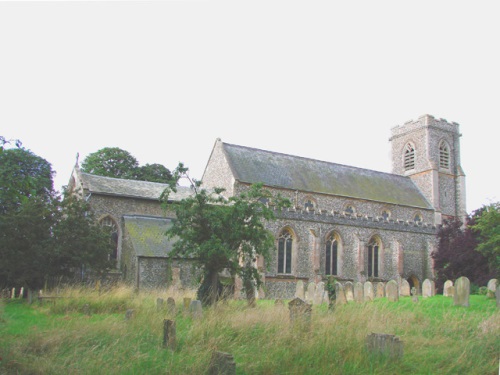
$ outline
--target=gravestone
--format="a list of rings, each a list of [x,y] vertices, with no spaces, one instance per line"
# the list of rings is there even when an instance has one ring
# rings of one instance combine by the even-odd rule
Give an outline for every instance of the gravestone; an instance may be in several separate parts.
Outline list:
[[[236,375],[236,365],[233,357],[231,354],[222,352],[215,351],[212,354],[208,371],[208,375]]]
[[[432,287],[431,280],[427,279],[425,279],[422,285],[422,297],[425,298],[432,297]]]
[[[328,305],[330,305],[330,300],[328,291],[325,290],[323,296],[323,303],[324,303]]]
[[[354,300],[359,303],[363,302],[364,300],[364,288],[362,283],[360,282],[356,282],[354,285]]]
[[[376,285],[376,298],[383,298],[385,295],[385,286],[383,282],[378,282]]]
[[[455,284],[454,305],[457,306],[469,307],[470,285],[470,280],[466,277],[461,277],[456,280]]]
[[[496,279],[490,279],[487,285],[487,297],[490,298],[495,298],[495,294],[498,284],[498,280]]]
[[[453,294],[450,294],[451,289],[449,288],[452,287],[453,287],[453,281],[449,280],[446,280],[443,286],[443,296],[449,297],[453,297]]]
[[[325,289],[325,285],[324,282],[319,282],[316,287],[316,290],[314,296],[314,302],[312,302],[316,305],[319,305],[323,303],[323,297]]]
[[[497,286],[495,294],[496,296],[496,300],[497,308],[500,308],[500,285],[498,286]]]
[[[369,353],[377,355],[382,355],[387,356],[391,358],[396,359],[402,358],[403,354],[403,342],[397,336],[389,334],[372,333],[366,337],[366,347]]]
[[[191,316],[196,319],[201,318],[203,313],[202,312],[202,306],[201,301],[197,300],[193,300],[190,304],[189,309]]]
[[[403,279],[401,283],[400,294],[402,296],[406,297],[410,296],[410,285],[407,280]]]
[[[290,322],[293,328],[300,328],[308,330],[310,329],[311,323],[312,305],[299,298],[296,298],[288,303],[289,311]]]
[[[157,311],[161,311],[163,309],[163,305],[164,301],[162,298],[157,298],[156,303]]]
[[[364,284],[364,301],[373,301],[374,298],[373,285],[370,281],[366,281]]]
[[[342,284],[338,282],[335,283],[336,299],[336,305],[343,305],[347,303],[347,300],[345,295],[344,288]]]
[[[454,286],[450,286],[447,288],[447,292],[448,296],[454,298],[455,292],[455,288]]]
[[[295,297],[298,298],[305,299],[304,282],[301,280],[299,280],[296,285]]]
[[[188,312],[191,302],[191,298],[186,297],[184,298],[183,299],[183,305],[185,313],[187,310]]]
[[[396,302],[399,301],[399,297],[398,284],[395,280],[390,280],[386,285],[386,295],[388,300],[392,302]]]
[[[129,309],[126,311],[125,318],[127,320],[131,320],[134,316],[135,312],[134,309]]]
[[[419,301],[417,291],[418,290],[414,287],[411,288],[412,302],[417,302]]]
[[[316,289],[316,285],[314,282],[310,282],[307,287],[306,296],[306,301],[309,303],[313,303],[314,298]]]
[[[164,348],[168,348],[174,351],[176,350],[176,326],[175,321],[167,319],[164,319],[163,330],[163,346]]]
[[[23,298],[24,294],[24,287],[21,287],[18,298],[21,299]]]
[[[344,289],[347,302],[351,302],[354,301],[354,286],[352,282],[348,281],[344,284]]]
[[[16,289],[14,288],[12,288],[11,299],[14,299],[15,297],[15,293]]]
[[[171,315],[175,315],[176,313],[176,306],[174,298],[168,296],[166,304],[167,308],[167,312]]]

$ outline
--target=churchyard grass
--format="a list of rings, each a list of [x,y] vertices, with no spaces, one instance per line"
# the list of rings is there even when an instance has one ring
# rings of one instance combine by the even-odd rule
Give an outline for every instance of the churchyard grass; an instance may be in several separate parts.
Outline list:
[[[144,374],[203,374],[207,371],[211,353],[215,350],[232,353],[239,374],[498,374],[500,347],[500,314],[494,300],[472,294],[469,308],[453,306],[453,298],[437,296],[412,302],[411,297],[402,297],[399,302],[390,302],[383,298],[360,304],[352,302],[329,311],[326,305],[314,306],[310,331],[301,331],[290,326],[288,307],[275,305],[274,301],[260,300],[255,308],[247,308],[245,301],[231,301],[219,304],[217,308],[204,309],[202,318],[193,319],[183,310],[181,293],[152,291],[136,293],[130,288],[123,287],[108,291],[72,288],[62,291],[54,304],[47,302],[30,305],[19,300],[9,301],[0,306],[0,374]],[[404,355],[400,360],[366,353],[365,337],[372,332],[398,335],[404,343]],[[177,347],[175,352],[162,347],[163,322],[166,318],[176,320]],[[166,308],[157,311],[156,300],[159,296],[165,300],[170,296],[175,297],[177,309],[175,315],[167,312]],[[134,309],[132,319],[125,319],[126,309]],[[89,305],[90,315],[82,313],[85,303]]]

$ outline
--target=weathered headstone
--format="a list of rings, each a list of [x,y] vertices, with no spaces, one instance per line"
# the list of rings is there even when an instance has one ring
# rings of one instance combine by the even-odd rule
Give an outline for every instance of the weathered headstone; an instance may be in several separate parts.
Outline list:
[[[455,286],[451,286],[447,288],[447,295],[454,298],[455,292]]]
[[[373,285],[370,281],[366,281],[364,284],[364,301],[373,301],[374,297]]]
[[[347,300],[345,295],[344,288],[342,284],[338,282],[335,283],[336,299],[336,303],[335,301],[336,306],[341,305],[343,305],[347,303]]]
[[[498,285],[498,280],[496,279],[490,279],[487,285],[487,297],[490,298],[495,298],[495,293]]]
[[[378,282],[376,285],[376,298],[383,298],[385,295],[385,286],[383,282]]]
[[[302,328],[308,330],[310,330],[312,309],[312,305],[299,298],[296,298],[288,303],[290,320],[292,327],[298,328]]]
[[[236,365],[233,357],[231,354],[222,352],[214,351],[212,355],[210,362],[210,366],[208,371],[208,375],[236,375]]]
[[[176,313],[176,305],[175,301],[173,297],[168,297],[166,302],[167,310],[168,314],[173,315],[177,314]]]
[[[366,347],[369,352],[376,355],[382,355],[387,356],[394,359],[402,358],[403,354],[403,342],[397,336],[389,334],[372,333],[366,337]]]
[[[319,305],[323,303],[323,297],[325,289],[325,285],[324,282],[319,282],[317,285],[316,290],[314,296],[314,303],[315,305]]]
[[[360,282],[356,282],[354,285],[354,300],[359,303],[363,302],[364,300],[364,288],[362,283]]]
[[[306,301],[309,303],[313,303],[314,298],[316,290],[316,285],[314,282],[310,282],[307,287],[306,296]]]
[[[304,282],[301,280],[299,280],[296,285],[295,297],[298,298],[305,299]]]
[[[399,296],[398,283],[394,280],[390,280],[386,285],[386,295],[388,300],[392,302],[396,302],[399,301]]]
[[[157,298],[156,303],[156,305],[157,311],[161,311],[163,309],[163,305],[164,301],[162,298]]]
[[[411,288],[412,302],[417,302],[419,301],[418,296],[417,289],[414,287]]]
[[[348,281],[344,283],[344,289],[347,302],[350,302],[354,301],[354,286],[352,282]]]
[[[468,278],[466,277],[461,277],[456,280],[455,284],[454,305],[459,306],[469,307],[470,286],[470,282]]]
[[[191,316],[196,319],[201,318],[203,313],[202,312],[202,306],[201,301],[197,300],[193,300],[190,304],[189,309]]]
[[[403,279],[401,283],[400,294],[400,295],[405,297],[410,296],[410,285],[407,280]]]
[[[167,319],[164,319],[163,330],[163,346],[164,348],[168,348],[174,351],[176,350],[176,325],[175,321]]]
[[[431,280],[427,279],[425,279],[422,285],[422,297],[425,298],[432,297],[432,287]]]
[[[131,320],[134,316],[135,312],[134,309],[129,309],[126,311],[125,318],[127,320]]]
[[[453,294],[450,294],[450,287],[453,287],[453,281],[449,280],[446,280],[443,286],[443,296],[449,297],[453,297]]]

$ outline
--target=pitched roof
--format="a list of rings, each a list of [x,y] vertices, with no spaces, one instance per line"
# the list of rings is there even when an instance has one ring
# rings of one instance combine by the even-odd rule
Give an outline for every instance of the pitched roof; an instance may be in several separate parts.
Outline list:
[[[174,241],[170,240],[165,236],[165,232],[172,223],[172,219],[166,218],[135,216],[131,215],[129,216],[124,216],[124,221],[125,231],[132,245],[137,256],[150,257],[168,257],[169,252],[172,250],[172,245]]]
[[[80,174],[84,190],[87,189],[92,193],[98,193],[103,194],[145,199],[158,200],[164,190],[169,185],[160,183],[144,181],[122,179],[100,176],[82,172]],[[176,193],[172,192],[169,196],[169,201],[177,201],[187,197],[193,194],[192,190],[188,187],[179,186]]]
[[[236,180],[245,183],[256,183],[260,182],[267,186],[340,196],[429,209],[433,208],[425,197],[409,177],[381,172],[295,156],[230,144],[222,143],[223,150]]]

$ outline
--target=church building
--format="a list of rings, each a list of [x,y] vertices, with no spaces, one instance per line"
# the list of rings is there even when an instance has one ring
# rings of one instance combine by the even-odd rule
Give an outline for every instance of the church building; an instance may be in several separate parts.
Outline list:
[[[291,208],[275,212],[276,220],[267,225],[275,238],[275,250],[269,265],[258,259],[257,264],[265,282],[263,292],[266,298],[293,298],[297,281],[320,282],[332,274],[338,281],[384,281],[405,279],[417,289],[425,278],[433,278],[431,253],[436,249],[437,227],[447,218],[465,219],[465,177],[460,165],[459,124],[426,115],[392,129],[390,141],[392,148],[392,174],[225,143],[217,138],[202,178],[203,188],[223,187],[227,196],[237,195],[254,183],[262,183],[267,189],[286,197],[293,203]],[[89,201],[102,224],[111,226],[116,234],[116,258],[117,271],[123,279],[139,287],[194,286],[198,283],[196,270],[188,260],[168,257],[172,245],[163,234],[174,217],[170,210],[161,207],[159,200],[165,184],[109,178],[82,173],[76,165],[68,188]],[[192,193],[190,188],[182,188],[169,198],[174,202]]]

